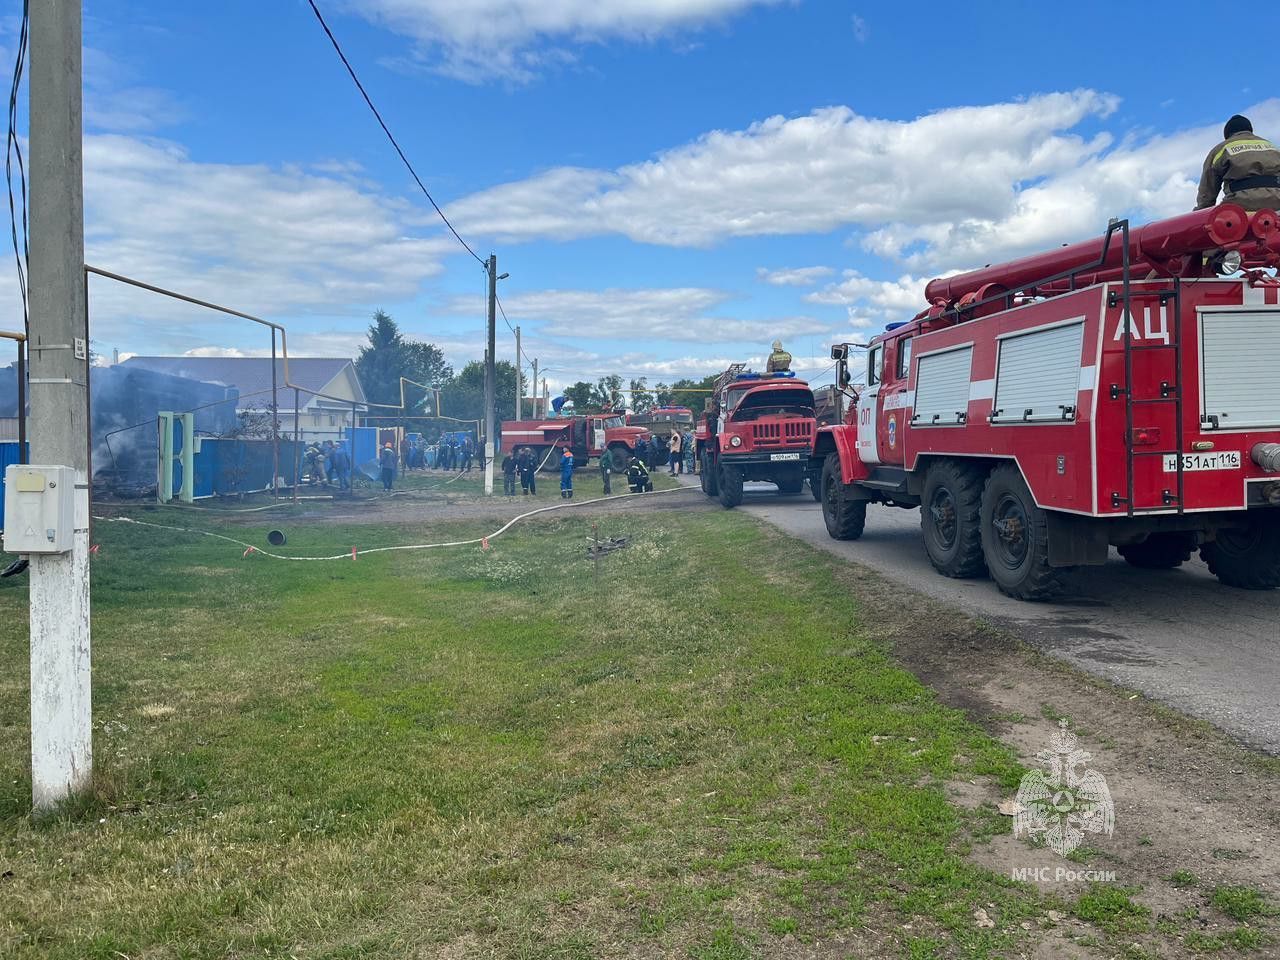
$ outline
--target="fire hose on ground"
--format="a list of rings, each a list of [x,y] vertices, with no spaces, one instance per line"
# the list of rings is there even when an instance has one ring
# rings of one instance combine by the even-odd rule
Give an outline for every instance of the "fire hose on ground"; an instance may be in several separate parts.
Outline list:
[[[622,502],[639,497],[648,497],[674,493],[701,492],[695,487],[677,487],[664,490],[625,494],[579,501],[568,501],[539,508],[516,516],[488,535],[463,540],[377,547],[361,550],[353,546],[349,552],[327,556],[290,556],[271,553],[245,541],[210,531],[181,527],[124,517],[93,517],[98,522],[123,523],[203,536],[228,542],[245,549],[244,556],[257,555],[275,560],[309,562],[354,560],[361,554],[408,551],[479,545],[486,549],[490,541],[502,535],[518,523],[535,516],[551,512],[596,504]]]

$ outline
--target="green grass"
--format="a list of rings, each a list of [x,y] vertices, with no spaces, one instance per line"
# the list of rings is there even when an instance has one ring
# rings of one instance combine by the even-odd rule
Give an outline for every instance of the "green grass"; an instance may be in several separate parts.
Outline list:
[[[1258,917],[1274,915],[1276,911],[1268,905],[1262,894],[1254,889],[1242,886],[1222,886],[1214,889],[1210,898],[1212,906],[1237,922],[1246,922]]]
[[[1076,902],[1074,912],[1076,916],[1114,934],[1144,931],[1149,927],[1150,910],[1132,900],[1132,895],[1138,890],[1111,883],[1092,885]]]
[[[599,582],[585,552],[591,517],[566,514],[516,529],[490,548],[375,554],[331,564],[274,562],[203,537],[100,522],[94,572],[95,789],[56,816],[35,821],[29,812],[25,584],[0,580],[0,875],[0,954],[20,958],[399,957],[409,955],[582,958],[633,953],[731,959],[792,953],[792,943],[842,938],[852,951],[888,956],[988,957],[1022,952],[1043,906],[1036,891],[976,867],[967,859],[967,816],[946,801],[947,779],[989,777],[1011,791],[1021,774],[1011,754],[897,665],[863,622],[852,573],[737,513],[601,515],[600,536],[631,536],[631,546],[602,560]],[[340,553],[349,545],[469,538],[492,524],[349,526],[288,526],[288,553]],[[1080,916],[1115,930],[1142,913],[1103,890]],[[258,543],[278,519],[233,529],[233,536]],[[218,518],[193,512],[184,522],[216,529]],[[996,926],[975,926],[979,906]]]

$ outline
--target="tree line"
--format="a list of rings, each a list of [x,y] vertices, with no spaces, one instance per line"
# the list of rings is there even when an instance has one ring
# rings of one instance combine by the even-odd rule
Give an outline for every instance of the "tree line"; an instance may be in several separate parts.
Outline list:
[[[484,416],[484,364],[473,360],[456,372],[436,345],[404,337],[391,315],[378,309],[368,330],[368,343],[361,347],[354,365],[366,397],[369,402],[397,406],[401,403],[401,377],[431,389],[405,384],[405,412],[379,416],[376,408],[370,410],[370,424],[423,426],[430,422],[424,418],[441,415],[462,420],[482,420]],[[593,382],[579,380],[562,392],[578,413],[592,413],[607,410],[627,410],[641,414],[657,406],[685,406],[699,414],[717,373],[699,380],[679,379],[670,384],[659,382],[650,387],[646,378],[625,379],[616,375],[602,377]],[[510,361],[501,360],[496,363],[496,412],[500,421],[515,419],[516,369]],[[531,395],[533,384],[526,384],[526,395]],[[525,417],[532,415],[526,405]],[[436,391],[440,406],[436,409]]]

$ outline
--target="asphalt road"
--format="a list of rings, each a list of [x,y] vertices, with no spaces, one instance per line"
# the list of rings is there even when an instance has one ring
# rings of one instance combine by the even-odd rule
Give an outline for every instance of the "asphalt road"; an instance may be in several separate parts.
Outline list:
[[[1043,652],[1210,723],[1249,745],[1280,756],[1280,591],[1258,592],[1222,587],[1198,558],[1174,571],[1144,571],[1129,567],[1114,551],[1107,565],[1077,569],[1064,596],[1054,603],[1024,603],[1003,596],[989,580],[954,580],[937,575],[927,559],[921,539],[919,511],[871,505],[863,538],[849,543],[828,538],[819,507],[808,494],[781,498],[769,484],[750,484],[742,509],[822,549],[873,568],[915,590],[1010,629]]]

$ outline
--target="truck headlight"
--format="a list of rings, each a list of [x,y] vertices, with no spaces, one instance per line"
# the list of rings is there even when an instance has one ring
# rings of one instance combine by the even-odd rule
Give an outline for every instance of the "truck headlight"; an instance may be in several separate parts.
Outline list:
[[[742,443],[741,437],[737,435],[733,435],[730,439],[730,445],[735,448],[740,447]]]

